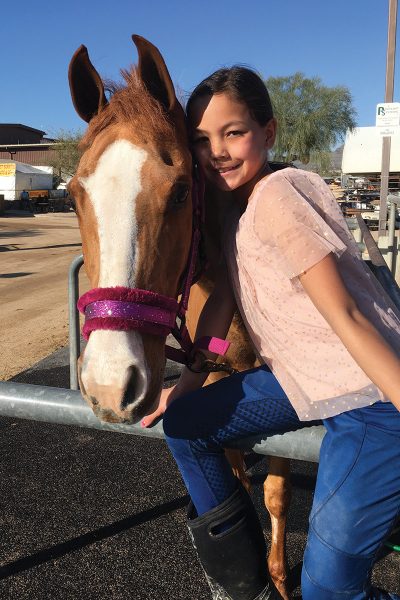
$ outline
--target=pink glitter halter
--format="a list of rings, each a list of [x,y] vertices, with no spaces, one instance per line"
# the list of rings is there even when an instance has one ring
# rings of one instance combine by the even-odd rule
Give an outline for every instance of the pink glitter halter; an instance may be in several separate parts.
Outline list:
[[[223,356],[230,346],[230,342],[212,337],[202,338],[193,344],[186,326],[185,315],[187,310],[191,285],[194,283],[194,279],[199,246],[201,235],[200,226],[204,219],[204,179],[195,177],[193,187],[193,228],[191,245],[187,267],[185,271],[183,289],[180,302],[175,299],[150,291],[119,286],[107,288],[95,288],[82,295],[79,299],[77,304],[79,311],[85,315],[85,322],[83,328],[83,336],[88,339],[92,331],[103,329],[123,331],[138,330],[145,333],[166,338],[171,332],[182,347],[182,351],[166,345],[166,355],[173,360],[186,364],[193,349],[207,349]]]
[[[139,328],[142,332],[157,335],[167,336],[175,325],[175,319],[179,306],[177,300],[148,291],[117,286],[109,288],[97,288],[89,291],[80,297],[78,301],[78,309],[86,316],[83,331],[85,339],[89,338],[91,332],[98,329],[117,330],[126,331]]]

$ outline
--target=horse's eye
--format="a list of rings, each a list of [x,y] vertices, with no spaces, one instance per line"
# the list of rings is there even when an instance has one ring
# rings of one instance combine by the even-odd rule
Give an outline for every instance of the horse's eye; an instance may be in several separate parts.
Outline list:
[[[181,184],[174,189],[173,194],[173,204],[176,205],[182,205],[187,200],[189,192],[189,187],[185,184]]]

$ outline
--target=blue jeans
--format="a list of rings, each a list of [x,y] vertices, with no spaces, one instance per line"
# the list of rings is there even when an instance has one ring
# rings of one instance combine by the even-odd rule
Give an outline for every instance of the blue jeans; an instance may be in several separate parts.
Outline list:
[[[325,420],[324,424],[327,430],[321,449],[319,469],[302,574],[302,588],[303,600],[380,600],[392,598],[400,600],[400,596],[386,594],[370,588],[369,575],[378,550],[400,512],[400,414],[392,404],[378,402],[371,406],[347,412]],[[164,417],[164,429],[169,447],[178,465],[187,488],[199,515],[213,508],[228,498],[236,488],[236,481],[224,456],[223,447],[250,435],[283,433],[316,424],[315,422],[301,422],[276,379],[265,366],[235,375],[176,400],[167,410]]]

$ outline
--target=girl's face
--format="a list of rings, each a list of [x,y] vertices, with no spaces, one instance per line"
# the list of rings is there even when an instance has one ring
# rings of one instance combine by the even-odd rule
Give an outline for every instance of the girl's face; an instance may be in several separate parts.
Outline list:
[[[191,123],[193,144],[195,157],[202,168],[208,181],[222,191],[241,191],[248,196],[259,179],[270,171],[267,162],[268,150],[272,147],[275,140],[276,128],[275,120],[271,119],[266,125],[262,126],[252,118],[246,105],[233,99],[228,94],[222,93],[196,100],[192,108]]]

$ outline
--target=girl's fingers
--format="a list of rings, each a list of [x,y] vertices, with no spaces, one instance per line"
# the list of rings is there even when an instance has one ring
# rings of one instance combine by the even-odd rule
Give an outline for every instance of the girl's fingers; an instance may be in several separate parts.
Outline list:
[[[160,394],[159,402],[159,406],[154,412],[149,415],[147,415],[142,419],[140,423],[142,427],[148,427],[152,425],[156,419],[163,415],[167,407],[171,401],[171,394],[176,386],[174,386],[171,388],[163,389]]]
[[[149,415],[145,416],[141,421],[140,423],[142,427],[148,427],[152,425],[154,421],[162,415],[164,411],[162,408],[158,408],[157,410]]]

